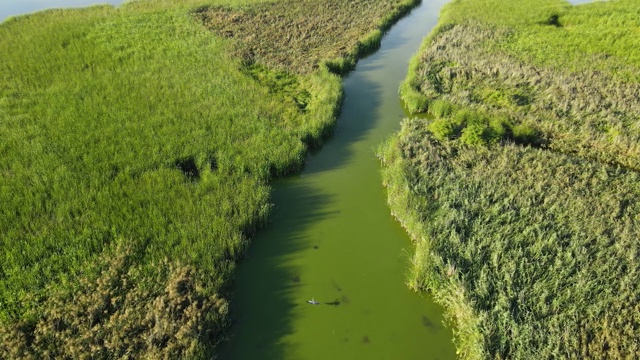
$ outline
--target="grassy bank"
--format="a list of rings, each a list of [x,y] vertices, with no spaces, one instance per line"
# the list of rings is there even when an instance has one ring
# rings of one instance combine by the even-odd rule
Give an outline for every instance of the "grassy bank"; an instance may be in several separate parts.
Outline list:
[[[638,80],[640,73],[637,38],[629,29],[640,8],[636,1],[610,1],[573,7],[563,1],[529,1],[517,4],[496,0],[471,1],[457,0],[444,7],[439,24],[413,60],[400,94],[411,111],[430,111],[430,120],[406,120],[400,133],[378,151],[385,166],[384,177],[392,210],[415,240],[417,247],[409,283],[415,289],[430,290],[446,309],[448,319],[455,329],[455,341],[461,358],[634,358],[640,356],[638,309],[640,305],[638,254],[638,191],[640,108]]]
[[[308,144],[318,144],[334,122],[341,98],[340,78],[333,73],[335,61],[353,62],[361,50],[378,42],[383,29],[414,2],[390,1],[359,1],[376,9],[365,14],[347,11],[344,2],[307,1],[308,8],[289,9],[278,2],[137,1],[115,8],[107,6],[51,11],[14,18],[0,25],[0,106],[0,205],[0,358],[108,358],[126,356],[157,358],[208,357],[222,337],[227,320],[229,278],[252,233],[267,221],[270,209],[268,180],[301,168]],[[241,37],[230,39],[214,31],[219,21],[227,26],[227,18],[203,18],[204,12],[212,9],[232,15],[273,9],[272,16],[261,15],[261,24],[277,25],[260,29],[278,45],[287,40],[272,34],[287,30],[278,25],[278,12],[304,24],[321,15],[326,20],[304,34],[322,39],[323,52],[315,51],[316,43],[291,43],[287,51],[305,60],[309,68],[278,67],[268,61],[274,48],[264,49],[249,63],[237,50],[251,48],[249,28],[232,28]],[[329,65],[319,54],[333,48]],[[334,36],[348,27],[348,39]],[[366,19],[353,27],[351,19]]]

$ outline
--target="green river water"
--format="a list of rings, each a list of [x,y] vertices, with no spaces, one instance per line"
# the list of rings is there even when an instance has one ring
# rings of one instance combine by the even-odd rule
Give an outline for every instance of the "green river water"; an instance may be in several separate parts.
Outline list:
[[[406,285],[406,274],[412,249],[409,237],[390,214],[380,176],[380,165],[375,156],[375,147],[399,128],[400,121],[405,116],[398,94],[399,83],[406,75],[409,60],[434,25],[444,0],[426,1],[396,25],[384,36],[380,50],[359,62],[356,69],[344,79],[345,99],[334,135],[320,150],[308,156],[305,169],[298,175],[275,182],[272,195],[275,206],[271,223],[254,238],[245,259],[240,263],[236,273],[232,315],[236,322],[231,330],[230,341],[222,346],[221,359],[448,359],[455,358],[451,330],[443,326],[442,310],[426,296],[410,291]],[[311,305],[305,302],[313,298],[321,304]]]

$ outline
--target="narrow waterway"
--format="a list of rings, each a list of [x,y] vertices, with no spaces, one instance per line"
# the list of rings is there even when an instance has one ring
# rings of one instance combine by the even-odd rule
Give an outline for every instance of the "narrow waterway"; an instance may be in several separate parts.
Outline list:
[[[308,156],[305,170],[299,175],[276,182],[273,191],[274,212],[271,223],[253,240],[246,258],[238,267],[232,303],[235,324],[232,328],[230,341],[223,345],[221,359],[448,359],[455,358],[451,331],[442,325],[442,310],[427,297],[411,292],[405,284],[411,246],[408,236],[390,214],[380,176],[380,167],[375,155],[375,147],[396,130],[404,114],[397,90],[400,82],[406,75],[409,60],[434,25],[444,0],[424,0],[422,5],[393,27],[383,40],[380,51],[359,61],[356,69],[344,80],[345,100],[334,136],[317,152]],[[321,304],[312,306],[306,302],[313,298]]]

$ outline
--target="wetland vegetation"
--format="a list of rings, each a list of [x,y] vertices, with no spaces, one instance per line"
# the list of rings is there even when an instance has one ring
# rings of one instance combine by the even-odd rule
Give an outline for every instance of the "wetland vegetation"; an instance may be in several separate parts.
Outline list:
[[[518,3],[501,0],[454,0],[443,9],[439,23],[414,59],[400,93],[411,112],[430,111],[432,118],[404,120],[401,131],[378,150],[391,209],[417,243],[409,283],[414,288],[431,292],[445,308],[449,323],[453,325],[458,354],[465,359],[494,358],[636,358],[640,356],[640,268],[637,260],[640,255],[639,151],[640,121],[640,44],[638,38],[640,3],[629,0],[615,0],[575,6],[557,0],[530,0]]]
[[[270,212],[268,180],[300,169],[307,147],[319,144],[334,123],[342,95],[339,75],[352,67],[358,56],[376,47],[385,28],[417,2],[401,0],[356,0],[357,13],[344,1],[186,1],[139,0],[122,5],[48,11],[9,19],[0,25],[0,151],[0,263],[0,358],[108,358],[128,356],[153,358],[210,357],[228,325],[228,280],[251,235],[267,221]]]

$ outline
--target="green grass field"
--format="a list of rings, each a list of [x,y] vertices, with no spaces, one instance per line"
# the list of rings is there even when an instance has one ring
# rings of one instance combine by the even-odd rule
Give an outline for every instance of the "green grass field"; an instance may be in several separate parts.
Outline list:
[[[430,119],[405,120],[401,132],[379,149],[391,209],[417,243],[409,283],[413,288],[430,291],[445,308],[460,357],[468,359],[491,358],[565,358],[620,359],[640,357],[640,269],[638,265],[640,230],[639,178],[640,162],[640,57],[638,38],[640,3],[628,0],[600,2],[572,7],[563,1],[537,0],[516,3],[498,0],[454,0],[443,9],[439,24],[414,59],[400,93],[409,109],[416,112],[428,110]]]
[[[637,23],[633,14],[637,14],[638,4],[632,1],[612,1],[572,7],[561,1],[532,1],[519,12],[509,8],[513,5],[498,6],[496,1],[465,2],[457,1],[445,7],[438,27],[411,65],[411,71],[402,88],[402,96],[410,110],[423,111],[434,101],[437,109],[443,103],[503,118],[514,126],[519,125],[539,134],[538,142],[555,151],[574,154],[605,163],[640,169],[640,84],[640,59],[635,49],[640,48],[640,37],[636,36]]]
[[[11,19],[0,25],[0,203],[0,358],[109,358],[127,356],[155,358],[208,357],[223,336],[227,322],[229,278],[251,235],[269,219],[269,179],[300,169],[308,146],[319,144],[335,121],[342,94],[335,64],[354,62],[355,57],[379,41],[383,29],[415,3],[410,0],[358,1],[372,10],[366,14],[347,11],[347,3],[315,1],[262,4],[258,1],[138,1],[118,7],[98,6],[82,9],[49,11]],[[251,49],[252,44],[242,38],[229,38],[215,32],[216,19],[203,20],[204,11],[214,8],[232,14],[272,8],[300,23],[320,15],[327,21],[306,33],[320,39],[323,49],[335,49],[329,58],[320,57],[318,51],[302,55],[309,69],[273,67],[266,50],[249,63],[238,54],[238,48]],[[355,18],[365,19],[349,29],[348,38],[332,37]],[[280,18],[262,15],[264,24],[273,24]],[[273,25],[265,34],[285,30]],[[301,46],[287,49],[294,54],[302,53]]]

